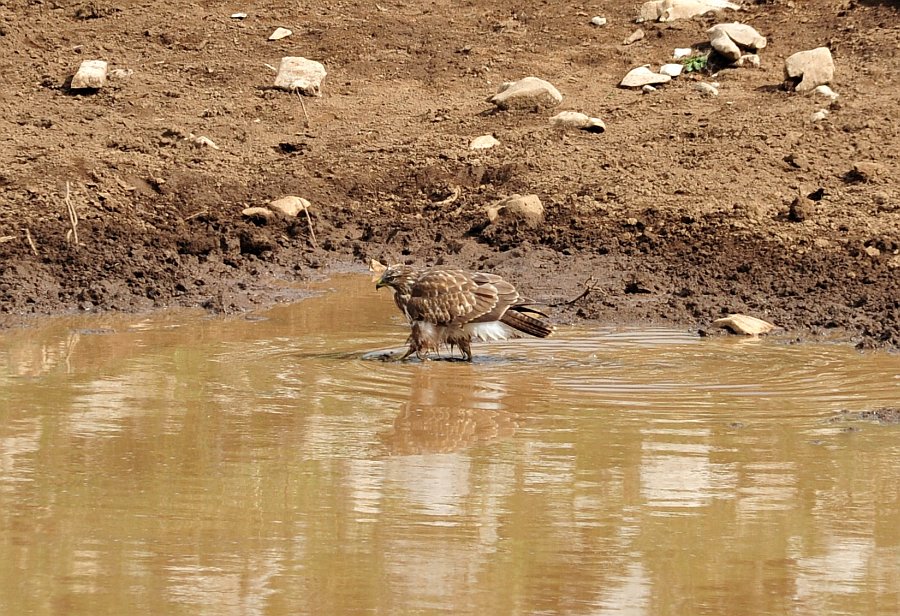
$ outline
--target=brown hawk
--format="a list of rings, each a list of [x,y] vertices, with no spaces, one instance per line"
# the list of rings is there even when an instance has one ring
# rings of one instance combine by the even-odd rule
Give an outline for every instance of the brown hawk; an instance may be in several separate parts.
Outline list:
[[[406,317],[411,327],[408,350],[400,359],[405,359],[414,353],[421,359],[445,346],[451,349],[458,346],[466,362],[472,359],[471,340],[502,340],[519,337],[525,334],[542,338],[551,335],[554,327],[534,315],[546,317],[542,312],[528,306],[529,302],[521,298],[513,285],[494,274],[447,268],[418,269],[408,265],[394,265],[385,269],[377,280],[376,288],[389,287],[393,289],[395,302]]]

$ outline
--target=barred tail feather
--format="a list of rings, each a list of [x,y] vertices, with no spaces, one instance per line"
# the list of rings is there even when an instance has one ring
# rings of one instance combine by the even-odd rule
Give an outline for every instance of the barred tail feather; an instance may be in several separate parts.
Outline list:
[[[515,308],[511,308],[504,313],[500,320],[503,323],[519,331],[536,337],[543,338],[552,334],[554,330],[553,326],[539,319],[523,313]]]

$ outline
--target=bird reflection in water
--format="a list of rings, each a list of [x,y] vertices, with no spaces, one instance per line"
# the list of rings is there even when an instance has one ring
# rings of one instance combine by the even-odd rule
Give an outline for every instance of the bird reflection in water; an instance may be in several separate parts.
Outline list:
[[[507,410],[508,394],[506,384],[495,379],[482,381],[478,370],[469,365],[443,363],[418,366],[412,380],[409,400],[402,405],[390,428],[378,435],[390,455],[406,455],[456,452],[472,446],[510,437],[515,432],[519,419],[516,414]]]

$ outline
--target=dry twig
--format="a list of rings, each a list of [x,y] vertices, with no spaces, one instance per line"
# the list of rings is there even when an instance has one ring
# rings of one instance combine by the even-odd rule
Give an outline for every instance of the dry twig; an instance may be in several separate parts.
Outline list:
[[[38,256],[38,252],[34,241],[30,232],[30,229],[26,227],[24,230],[25,231],[26,239],[31,249],[34,256]]]
[[[308,207],[304,207],[303,210],[305,214],[309,229],[311,242],[314,248],[318,249],[317,241],[311,217]]]
[[[67,232],[66,237],[67,243],[71,238],[74,242],[74,245],[78,247],[79,243],[77,228],[79,221],[74,205],[71,200],[70,195],[70,184],[67,180],[66,185],[66,191],[64,200],[67,210],[71,227],[70,231]]]
[[[588,295],[599,287],[599,282],[595,280],[593,276],[590,276],[586,281],[582,283],[583,291],[573,299],[561,302],[553,305],[554,307],[561,306],[571,306],[588,296]]]
[[[305,127],[308,128],[310,127],[310,120],[303,98],[303,96],[297,88],[294,91],[298,98],[301,104],[302,109],[305,117]]]

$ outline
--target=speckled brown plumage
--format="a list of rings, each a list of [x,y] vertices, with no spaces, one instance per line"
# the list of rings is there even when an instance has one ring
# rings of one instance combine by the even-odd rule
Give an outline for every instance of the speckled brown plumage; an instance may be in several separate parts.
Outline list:
[[[393,289],[395,302],[407,318],[411,326],[408,350],[404,358],[414,353],[421,358],[439,350],[441,346],[459,347],[466,361],[472,358],[470,342],[473,338],[486,340],[511,338],[526,334],[538,337],[546,337],[552,333],[553,327],[534,315],[547,316],[528,306],[528,302],[521,298],[513,285],[494,274],[446,268],[417,269],[410,266],[396,265],[386,269],[376,284],[377,289],[386,286]]]

